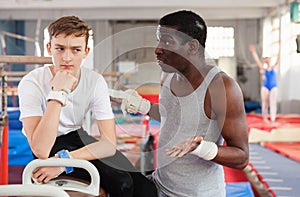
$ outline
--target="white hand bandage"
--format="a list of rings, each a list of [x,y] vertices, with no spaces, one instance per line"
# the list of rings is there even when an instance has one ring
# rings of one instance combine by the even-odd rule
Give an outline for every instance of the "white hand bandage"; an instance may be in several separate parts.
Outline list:
[[[123,99],[121,106],[122,109],[122,107],[124,108],[130,113],[137,113],[142,100],[142,98],[135,90],[131,89],[128,89],[124,92],[128,94],[128,95],[127,99]]]
[[[61,174],[66,171],[65,168],[66,167],[59,167],[59,169],[58,173],[56,177],[57,177]]]
[[[53,91],[51,90],[47,98],[47,101],[51,100],[55,100],[61,103],[63,107],[66,106],[67,102],[67,98],[68,94],[64,91]]]
[[[149,111],[151,107],[151,103],[147,100],[142,98],[138,93],[138,92],[132,89],[127,89],[126,91],[122,91],[112,90],[110,88],[109,92],[111,97],[120,98],[122,98],[121,109],[122,110],[124,115],[126,114],[126,112],[132,113],[136,113],[138,112],[143,114],[147,114]]]
[[[218,147],[214,142],[206,141],[203,140],[197,148],[193,151],[190,153],[192,154],[202,158],[206,160],[211,160],[215,158],[218,152]]]

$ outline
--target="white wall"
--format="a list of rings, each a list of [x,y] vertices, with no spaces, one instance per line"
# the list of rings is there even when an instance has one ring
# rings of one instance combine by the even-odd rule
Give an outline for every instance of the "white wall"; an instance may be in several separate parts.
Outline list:
[[[92,20],[87,21],[92,27],[94,31],[94,53],[95,69],[100,72],[113,70],[115,65],[116,56],[118,55],[122,58],[126,57],[126,52],[128,52],[128,57],[131,60],[135,60],[139,64],[138,73],[132,74],[127,81],[123,75],[120,79],[122,82],[135,83],[147,83],[151,82],[155,83],[159,83],[161,70],[156,63],[154,49],[157,43],[155,35],[156,26],[156,22],[141,22],[137,23],[131,22],[124,22],[118,23],[105,20]],[[207,21],[207,26],[223,26],[234,27],[235,31],[235,52],[236,66],[240,66],[245,67],[245,75],[248,80],[244,83],[239,82],[242,89],[245,95],[252,100],[260,101],[259,91],[260,83],[258,70],[256,70],[254,62],[248,49],[249,44],[257,43],[259,39],[260,26],[259,20],[253,19],[231,20]],[[30,37],[34,37],[36,28],[36,21],[30,20],[25,22],[26,30],[26,35]],[[27,43],[26,46],[26,55],[34,55],[34,45]],[[52,21],[47,21],[43,20],[41,24],[41,29],[43,29]],[[43,51],[43,39],[42,30],[41,30],[40,41],[41,47]]]
[[[156,29],[157,25],[156,22],[148,22],[128,23],[119,23],[113,23],[113,32],[114,36],[113,49],[114,52],[120,55],[120,60],[125,61],[127,60],[134,61],[138,64],[138,68],[137,72],[129,75],[130,78],[127,78],[126,73],[120,79],[122,82],[141,85],[147,83],[160,83],[161,70],[159,66],[157,65],[154,50],[157,44],[156,37]]]
[[[259,42],[260,38],[260,20],[252,19],[243,19],[241,20],[229,20],[211,21],[207,21],[207,26],[215,26],[234,27],[235,31],[235,57],[236,63],[235,63],[237,67],[242,67],[244,72],[244,76],[235,76],[243,92],[245,98],[255,101],[260,101],[260,74],[248,49],[249,44],[255,44]],[[241,78],[246,79],[246,81],[238,80]],[[233,72],[233,67],[230,72]],[[223,66],[219,64],[219,66]]]
[[[300,24],[291,23],[289,11],[283,9],[282,13],[281,22],[280,36],[281,40],[280,45],[281,45],[280,58],[280,63],[277,69],[278,77],[278,93],[279,113],[295,113],[300,114],[300,96],[299,85],[300,79],[299,81],[300,71],[300,54],[296,52],[296,38],[297,34],[300,34]]]

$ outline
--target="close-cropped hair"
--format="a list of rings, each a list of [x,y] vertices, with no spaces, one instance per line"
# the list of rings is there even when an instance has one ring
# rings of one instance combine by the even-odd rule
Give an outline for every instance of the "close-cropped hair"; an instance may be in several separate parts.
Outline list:
[[[65,34],[67,36],[73,35],[77,37],[85,36],[86,46],[87,47],[89,36],[92,36],[91,29],[91,27],[85,22],[81,20],[78,17],[74,16],[64,16],[52,22],[48,27],[49,36],[50,40],[50,42],[52,38],[57,36],[61,34]]]
[[[207,27],[205,22],[204,19],[195,13],[191,11],[186,10],[182,10],[172,13],[168,14],[162,17],[159,21],[159,25],[163,26],[172,27],[194,39],[197,39],[204,49],[207,35]]]

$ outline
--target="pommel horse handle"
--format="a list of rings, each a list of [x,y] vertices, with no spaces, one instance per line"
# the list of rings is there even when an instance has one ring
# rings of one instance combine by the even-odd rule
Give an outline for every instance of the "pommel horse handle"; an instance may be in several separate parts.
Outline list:
[[[68,190],[80,192],[88,194],[95,196],[99,196],[100,178],[99,173],[95,166],[90,163],[89,161],[78,159],[56,158],[49,158],[47,159],[36,159],[27,164],[25,168],[24,169],[22,176],[22,183],[25,184],[34,184],[31,180],[32,173],[37,167],[48,166],[70,166],[80,168],[82,168],[89,172],[89,173],[91,177],[91,182],[89,185],[81,182],[68,179],[57,179],[49,181],[48,185],[54,185],[63,189],[64,190]]]

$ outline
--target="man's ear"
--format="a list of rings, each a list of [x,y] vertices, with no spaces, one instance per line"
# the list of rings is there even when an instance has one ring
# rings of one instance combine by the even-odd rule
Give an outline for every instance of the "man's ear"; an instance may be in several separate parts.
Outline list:
[[[189,51],[191,54],[195,54],[198,53],[200,45],[199,41],[196,39],[191,39],[193,40],[189,41]]]
[[[90,47],[87,47],[85,51],[85,59],[87,57],[90,51]]]
[[[51,49],[51,45],[49,41],[46,45],[47,51],[50,56],[52,55]]]

